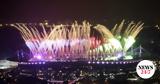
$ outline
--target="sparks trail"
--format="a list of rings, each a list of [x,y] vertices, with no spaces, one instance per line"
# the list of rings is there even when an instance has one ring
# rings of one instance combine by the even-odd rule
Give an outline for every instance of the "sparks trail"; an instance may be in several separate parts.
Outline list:
[[[120,24],[116,24],[112,30],[110,30],[106,27],[102,25],[99,24],[95,26],[93,26],[88,22],[84,21],[80,24],[75,21],[74,23],[70,25],[66,24],[67,25],[59,24],[61,25],[49,24],[41,23],[34,25],[36,24],[28,24],[20,23],[12,24],[12,27],[13,26],[19,30],[22,36],[33,55],[33,58],[31,58],[31,61],[43,60],[44,61],[51,61],[59,59],[61,60],[82,58],[98,60],[99,58],[102,60],[108,60],[108,57],[113,57],[116,59],[126,55],[127,50],[134,44],[135,40],[136,37],[143,28],[143,23],[139,22],[138,23],[134,23],[133,21],[126,25],[124,19]],[[98,31],[101,35],[102,39],[100,40],[97,38],[91,37],[91,31],[92,27]]]

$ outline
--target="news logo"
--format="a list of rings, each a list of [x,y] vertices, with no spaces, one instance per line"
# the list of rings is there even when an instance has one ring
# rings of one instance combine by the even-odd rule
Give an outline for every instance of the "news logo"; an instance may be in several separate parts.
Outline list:
[[[152,61],[146,60],[142,60],[144,61],[140,61],[137,66],[136,69],[137,74],[142,78],[144,79],[148,79],[152,77],[154,75],[156,68]]]

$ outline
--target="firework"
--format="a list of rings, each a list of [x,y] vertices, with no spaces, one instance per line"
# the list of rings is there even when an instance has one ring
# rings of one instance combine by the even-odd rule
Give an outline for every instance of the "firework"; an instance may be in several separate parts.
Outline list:
[[[16,24],[12,25],[20,31],[22,36],[33,55],[33,59],[31,60],[50,60],[63,58],[65,59],[69,57],[69,58],[81,56],[83,58],[88,55],[86,55],[90,48],[90,40],[89,42],[90,34],[90,27],[91,25],[87,22],[84,21],[81,25],[76,22],[71,25],[53,25],[55,24],[48,25],[40,23],[41,24],[37,25],[31,24],[33,25],[27,24]]]
[[[104,40],[103,44],[97,48],[100,50],[102,51],[100,52],[112,53],[110,54],[114,55],[120,52],[123,52],[122,55],[126,55],[125,54],[130,47],[134,44],[135,40],[135,38],[138,34],[143,28],[143,23],[139,22],[137,24],[132,21],[133,22],[129,23],[125,28],[124,23],[125,21],[124,20],[118,25],[117,23],[111,31],[106,27],[102,25],[98,24],[97,26],[93,27],[102,34],[101,35]],[[121,30],[125,29],[124,30],[124,31]],[[103,46],[103,50],[102,48]]]
[[[112,30],[102,25],[98,24],[97,26],[93,26],[101,35],[102,39],[100,40],[91,37],[91,30],[92,25],[88,22],[84,21],[81,25],[76,22],[70,25],[66,24],[66,25],[59,24],[61,25],[49,24],[40,23],[38,24],[28,24],[20,23],[12,24],[12,26],[13,26],[19,30],[22,36],[30,50],[34,57],[30,60],[33,61],[37,60],[50,61],[60,59],[64,60],[67,59],[85,58],[88,59],[104,59],[109,56],[113,56],[110,59],[122,56],[120,54],[124,55],[130,47],[134,44],[135,40],[136,37],[143,27],[143,23],[139,22],[137,24],[133,22],[129,23],[126,28],[126,26],[124,26],[125,21],[123,20],[120,24],[116,24]]]

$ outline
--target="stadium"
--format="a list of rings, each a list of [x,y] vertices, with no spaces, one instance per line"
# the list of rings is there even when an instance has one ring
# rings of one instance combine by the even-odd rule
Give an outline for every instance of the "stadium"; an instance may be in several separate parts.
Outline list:
[[[109,28],[103,25],[99,24],[95,25],[95,26],[84,20],[82,23],[75,22],[71,24],[57,24],[59,25],[48,23],[20,23],[6,24],[12,28],[17,29],[20,33],[24,41],[30,52],[23,51],[21,50],[17,52],[18,58],[22,58],[14,65],[17,67],[14,72],[18,74],[17,80],[20,76],[29,77],[34,77],[39,80],[44,81],[51,84],[56,83],[64,83],[65,81],[69,83],[76,83],[81,82],[87,78],[92,77],[86,80],[95,80],[93,79],[100,80],[96,77],[105,78],[109,78],[102,81],[110,80],[110,82],[114,82],[115,79],[122,80],[117,78],[123,78],[123,80],[131,81],[135,80],[139,80],[139,77],[136,75],[135,68],[137,64],[142,59],[134,59],[134,53],[131,49],[136,41],[136,38],[140,32],[143,28],[143,23],[139,22],[135,23],[132,21],[128,23],[124,20],[118,24],[115,24],[114,28]],[[123,77],[117,77],[119,76],[125,76]],[[11,68],[10,66],[6,68]],[[132,76],[130,77],[127,76]]]

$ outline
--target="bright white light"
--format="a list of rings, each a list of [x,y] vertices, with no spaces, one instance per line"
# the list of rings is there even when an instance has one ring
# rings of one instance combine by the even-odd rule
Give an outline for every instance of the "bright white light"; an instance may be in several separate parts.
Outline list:
[[[92,63],[90,62],[89,60],[88,64]]]
[[[102,62],[103,65],[105,62]]]
[[[40,55],[35,55],[34,57],[40,60],[41,58],[42,60],[42,56]]]
[[[118,53],[117,56],[117,58],[119,58],[123,56],[123,54],[122,53]]]
[[[49,59],[53,59],[53,57],[51,56],[49,56]]]
[[[100,62],[97,62],[98,65]]]

